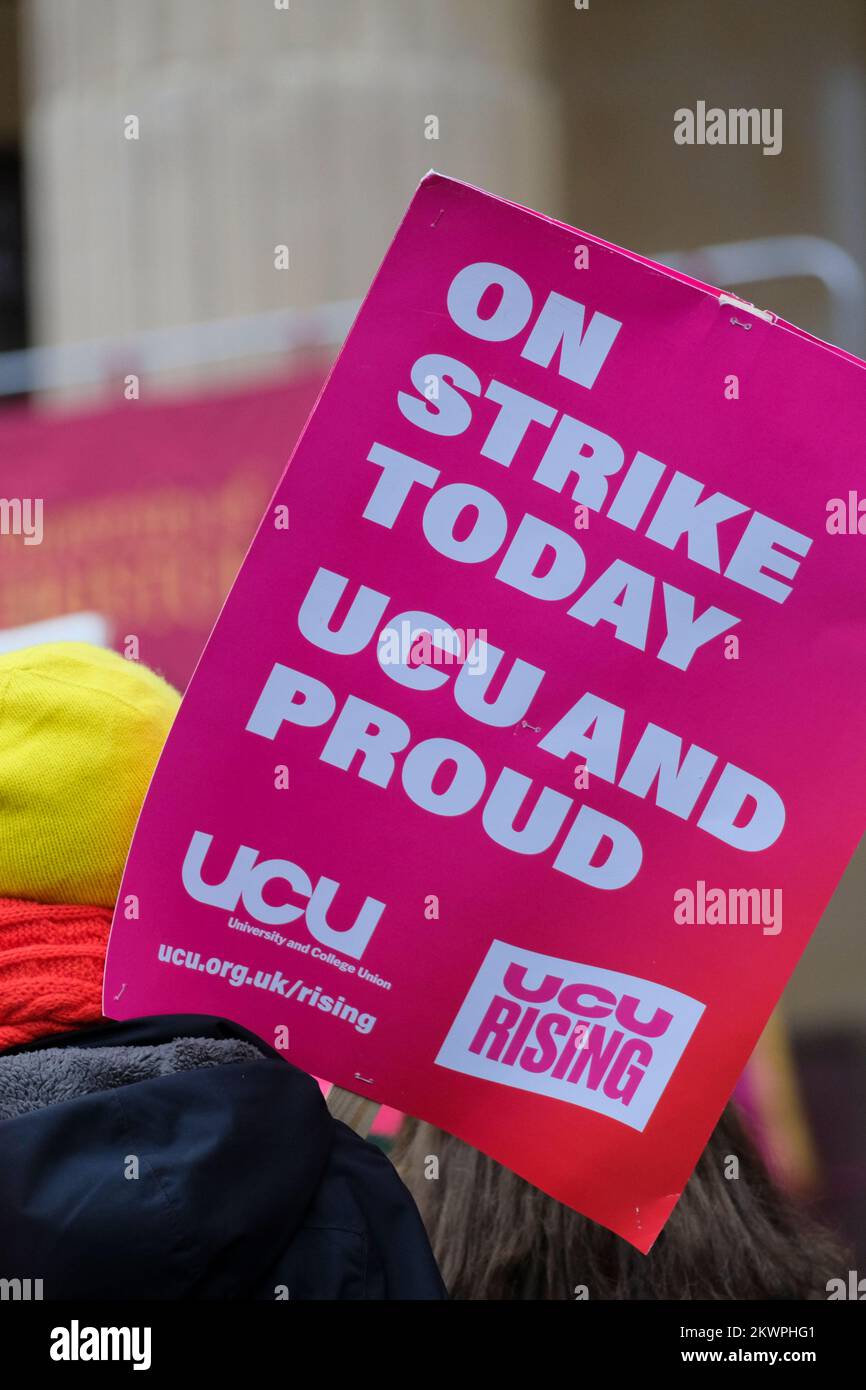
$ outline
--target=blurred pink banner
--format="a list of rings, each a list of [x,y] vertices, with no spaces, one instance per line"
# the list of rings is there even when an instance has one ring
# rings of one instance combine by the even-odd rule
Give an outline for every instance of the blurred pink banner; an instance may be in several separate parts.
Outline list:
[[[325,364],[307,362],[288,380],[190,397],[128,400],[112,407],[82,411],[36,411],[15,407],[0,414],[0,450],[3,497],[26,503],[23,515],[34,517],[33,504],[41,503],[42,537],[36,544],[17,534],[0,535],[0,639],[28,641],[63,635],[102,639],[123,650],[130,636],[138,640],[138,657],[184,687],[248,547],[249,539],[325,378]]]

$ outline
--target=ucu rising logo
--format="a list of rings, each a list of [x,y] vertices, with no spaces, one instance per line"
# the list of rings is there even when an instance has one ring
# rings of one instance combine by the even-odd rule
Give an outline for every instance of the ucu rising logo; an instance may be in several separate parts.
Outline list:
[[[182,882],[189,895],[197,901],[234,912],[242,900],[245,911],[259,922],[274,926],[285,925],[304,916],[307,929],[317,941],[356,959],[360,959],[384,911],[385,903],[367,896],[353,926],[341,930],[333,928],[327,920],[340,884],[322,875],[314,885],[306,872],[298,865],[286,859],[269,859],[258,862],[259,851],[244,845],[239,847],[227,876],[217,884],[205,882],[202,875],[204,863],[214,836],[195,830],[183,863]],[[287,885],[295,896],[306,900],[305,907],[287,901],[277,904],[265,900],[265,888],[271,884]]]

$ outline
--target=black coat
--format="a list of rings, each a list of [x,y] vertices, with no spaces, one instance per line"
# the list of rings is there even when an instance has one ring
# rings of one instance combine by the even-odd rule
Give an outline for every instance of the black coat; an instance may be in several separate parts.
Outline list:
[[[416,1207],[385,1154],[330,1116],[317,1084],[244,1029],[223,1020],[199,1016],[147,1017],[51,1037],[0,1054],[0,1248],[4,1278],[42,1279],[44,1299],[438,1299],[446,1296]]]

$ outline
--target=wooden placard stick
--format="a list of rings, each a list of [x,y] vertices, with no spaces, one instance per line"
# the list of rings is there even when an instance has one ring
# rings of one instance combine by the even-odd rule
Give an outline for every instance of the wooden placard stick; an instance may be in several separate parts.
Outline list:
[[[333,1084],[326,1098],[327,1106],[333,1117],[345,1123],[363,1138],[367,1137],[373,1122],[380,1107],[380,1103]]]

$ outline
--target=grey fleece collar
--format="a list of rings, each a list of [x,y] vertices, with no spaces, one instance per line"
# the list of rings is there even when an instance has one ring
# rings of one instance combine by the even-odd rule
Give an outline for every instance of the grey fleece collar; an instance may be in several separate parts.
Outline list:
[[[228,1064],[259,1061],[263,1055],[253,1044],[239,1039],[222,1040],[183,1037],[161,1045],[122,1045],[80,1048],[73,1047],[49,1048],[0,1058],[0,1121],[12,1119],[84,1096],[179,1072]]]

